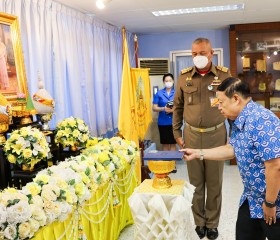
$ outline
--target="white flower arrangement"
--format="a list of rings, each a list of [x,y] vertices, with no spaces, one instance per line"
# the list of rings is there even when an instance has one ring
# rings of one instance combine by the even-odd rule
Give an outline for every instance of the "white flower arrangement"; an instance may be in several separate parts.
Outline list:
[[[5,142],[4,149],[5,154],[9,162],[16,164],[20,166],[24,165],[29,168],[33,168],[36,163],[42,160],[46,159],[47,156],[50,150],[46,139],[43,133],[38,129],[29,127],[23,127],[19,129],[12,132],[10,138]]]

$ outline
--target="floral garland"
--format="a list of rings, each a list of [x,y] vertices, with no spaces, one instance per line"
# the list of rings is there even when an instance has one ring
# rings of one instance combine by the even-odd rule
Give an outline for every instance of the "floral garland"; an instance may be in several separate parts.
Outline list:
[[[133,165],[135,160],[139,153],[134,142],[126,141],[119,138],[113,138],[111,139],[99,139],[94,146],[90,147],[89,152],[94,151],[94,154],[81,155],[74,157],[68,159],[58,165],[52,166],[38,173],[36,177],[21,190],[17,190],[13,188],[8,188],[0,192],[0,239],[5,239],[18,240],[30,238],[38,231],[40,227],[48,225],[55,221],[65,221],[71,213],[79,206],[83,206],[87,200],[89,200],[98,188],[110,181],[110,187],[113,182],[110,178],[116,178],[115,173],[116,171],[106,167],[103,160],[105,152],[111,156],[114,164],[119,170],[128,168],[129,165]],[[105,150],[101,151],[95,152],[98,148]],[[120,156],[125,153],[130,155],[121,157]]]

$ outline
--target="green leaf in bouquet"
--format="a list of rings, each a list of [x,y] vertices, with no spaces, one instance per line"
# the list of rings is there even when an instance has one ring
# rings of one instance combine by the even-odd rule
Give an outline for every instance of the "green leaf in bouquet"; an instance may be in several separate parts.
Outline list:
[[[105,166],[109,165],[111,161],[109,160],[107,160],[103,162],[102,165]]]
[[[85,171],[85,173],[88,177],[90,174],[90,168],[88,166]]]
[[[99,174],[98,178],[97,179],[97,184],[99,184],[100,185],[102,181],[102,174]]]
[[[7,207],[9,207],[16,204],[20,202],[20,199],[14,199],[12,200],[8,200],[7,203],[8,201]]]
[[[69,186],[70,185],[74,185],[75,183],[75,179],[72,179],[68,181]]]

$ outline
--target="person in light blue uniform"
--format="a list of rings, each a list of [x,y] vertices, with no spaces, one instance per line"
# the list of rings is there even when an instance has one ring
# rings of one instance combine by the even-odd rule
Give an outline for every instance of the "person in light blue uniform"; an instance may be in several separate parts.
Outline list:
[[[217,96],[219,104],[219,109],[224,116],[232,120],[232,132],[228,145],[210,149],[183,149],[185,152],[184,159],[188,160],[192,160],[196,158],[211,160],[222,160],[236,157],[237,163],[244,187],[244,190],[241,197],[236,226],[236,240],[280,240],[280,120],[274,113],[253,101],[249,94],[250,92],[248,84],[237,78],[228,78],[221,83],[217,89]]]
[[[173,101],[175,92],[174,87],[174,78],[172,74],[168,73],[163,76],[163,81],[165,88],[164,88],[160,90],[154,95],[153,102],[153,111],[158,112],[159,112],[158,121],[158,126],[160,137],[160,142],[162,145],[162,150],[165,151],[175,151],[176,149],[176,142],[173,135],[172,125],[173,105]]]

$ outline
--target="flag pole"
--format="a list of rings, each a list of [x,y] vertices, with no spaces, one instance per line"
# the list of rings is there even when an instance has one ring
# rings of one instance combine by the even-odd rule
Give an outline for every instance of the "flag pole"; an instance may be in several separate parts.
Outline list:
[[[138,38],[136,34],[134,36],[134,50],[135,60],[136,68],[140,67],[137,65],[139,65],[138,62]]]
[[[125,52],[124,47],[124,42],[126,31],[125,27],[123,25],[122,30],[122,63],[124,60],[124,50]]]

